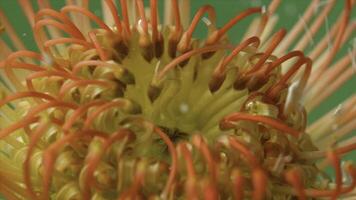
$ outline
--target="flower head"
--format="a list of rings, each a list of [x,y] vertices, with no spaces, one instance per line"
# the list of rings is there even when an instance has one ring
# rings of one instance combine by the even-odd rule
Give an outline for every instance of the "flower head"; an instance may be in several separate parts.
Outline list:
[[[267,7],[253,7],[241,12],[219,28],[216,23],[217,14],[211,5],[201,7],[190,22],[184,14],[189,8],[189,1],[165,1],[165,23],[159,23],[158,0],[151,0],[148,8],[139,0],[126,1],[102,0],[103,19],[88,9],[89,1],[71,1],[59,10],[52,9],[48,1],[38,1],[39,10],[35,12],[29,1],[19,0],[33,30],[38,52],[27,50],[4,15],[0,13],[1,31],[10,37],[11,45],[1,40],[2,49],[0,67],[0,172],[0,192],[10,199],[240,199],[291,199],[355,197],[356,167],[350,162],[341,162],[344,155],[356,149],[355,137],[344,140],[355,128],[355,96],[351,96],[339,107],[310,125],[306,124],[308,113],[352,76],[356,50],[355,46],[339,60],[335,60],[336,55],[349,39],[356,23],[350,19],[351,11],[355,4],[354,0],[345,0],[340,16],[329,32],[310,52],[305,49],[315,36],[331,10],[339,1],[332,0],[323,5],[318,1],[312,1],[304,14],[291,30],[274,29],[279,0],[275,0]],[[227,34],[230,29],[244,19],[252,16],[256,16],[242,41],[232,44]],[[206,24],[208,33],[204,40],[194,39],[193,34],[200,20]],[[334,181],[324,172],[328,163],[335,171]],[[295,40],[304,32],[300,40]]]

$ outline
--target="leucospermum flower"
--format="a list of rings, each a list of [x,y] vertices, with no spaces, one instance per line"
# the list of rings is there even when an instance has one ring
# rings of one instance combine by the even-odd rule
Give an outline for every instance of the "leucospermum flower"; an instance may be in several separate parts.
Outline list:
[[[308,126],[306,121],[308,113],[352,76],[355,65],[355,47],[337,61],[335,56],[351,39],[356,24],[350,18],[355,2],[351,0],[341,1],[331,0],[322,6],[319,0],[313,1],[291,30],[275,29],[276,13],[280,1],[274,0],[268,7],[253,7],[241,12],[219,28],[216,24],[217,16],[212,6],[206,5],[198,10],[190,22],[183,13],[189,10],[189,1],[164,0],[166,24],[159,23],[158,0],[151,0],[147,9],[141,0],[102,1],[103,19],[88,9],[88,0],[69,1],[61,10],[53,10],[47,0],[38,0],[39,10],[35,12],[29,0],[18,1],[31,24],[39,52],[26,50],[7,18],[1,13],[1,31],[11,39],[11,45],[1,40],[0,129],[0,193],[10,200],[23,199],[220,199],[284,199],[355,198],[356,166],[350,162],[341,162],[343,156],[356,149],[356,138],[349,135],[355,128],[355,95],[351,96],[342,105]],[[310,50],[305,50],[307,45],[315,36],[335,4],[344,4],[336,23],[330,25],[330,31]],[[242,40],[236,44],[230,42],[227,32],[246,17],[256,17]],[[193,39],[193,33],[201,19],[207,24],[208,33],[204,40]],[[335,175],[332,179],[324,172],[327,165],[332,165]]]

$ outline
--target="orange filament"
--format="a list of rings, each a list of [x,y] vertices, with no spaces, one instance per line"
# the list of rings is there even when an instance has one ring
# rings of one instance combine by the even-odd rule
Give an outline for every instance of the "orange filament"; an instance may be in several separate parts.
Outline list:
[[[59,29],[60,30],[64,31],[64,32],[69,34],[73,37],[80,39],[84,39],[82,35],[77,33],[75,29],[72,27],[66,24],[61,23],[57,21],[50,19],[42,19],[38,21],[37,21],[34,27],[34,32],[36,37],[37,35],[38,39],[40,34],[40,29],[44,26],[53,26]]]
[[[118,12],[114,3],[113,0],[105,0],[106,3],[109,8],[114,20],[115,24],[116,27],[119,33],[123,32],[122,31],[121,20],[120,20]]]
[[[190,42],[194,31],[200,20],[207,11],[209,18],[209,19],[214,25],[216,20],[216,15],[215,11],[213,7],[209,5],[205,5],[199,9],[191,22],[191,23],[180,42],[182,46],[178,49],[183,52],[189,49],[190,47]]]
[[[240,21],[249,16],[256,13],[261,13],[262,9],[258,7],[259,8],[251,8],[246,10],[242,12],[238,15],[233,18],[226,24],[221,28],[217,30],[216,34],[217,34],[212,43],[214,43],[218,41],[224,36],[226,32],[230,29],[236,24]]]
[[[103,66],[108,66],[113,64],[111,64],[103,61],[97,60],[84,60],[79,62],[75,65],[74,66],[72,70],[72,74],[76,75],[79,71],[80,70],[84,67],[91,66],[98,66],[96,67]]]
[[[84,135],[99,136],[106,138],[105,137],[106,134],[103,134],[102,132],[91,130],[85,130],[87,131],[83,131],[71,134],[66,135],[62,138],[58,139],[47,148],[43,153],[43,173],[42,180],[43,188],[42,199],[49,199],[49,194],[52,176],[54,172],[53,167],[54,169],[54,164],[58,153],[60,149],[62,149],[65,145],[71,141],[72,141],[79,137],[83,137]]]
[[[102,157],[107,150],[111,145],[113,143],[124,138],[132,136],[132,132],[128,130],[124,129],[121,129],[116,132],[112,134],[109,138],[107,138],[103,144],[99,153],[92,155],[88,154],[87,157],[87,165],[86,174],[84,177],[84,182],[82,194],[83,194],[83,199],[89,199],[90,195],[90,188],[93,184],[93,178],[95,170],[99,164]]]
[[[286,125],[281,121],[280,120],[265,116],[261,116],[244,113],[235,112],[224,117],[222,121],[220,123],[220,127],[223,131],[224,130],[236,127],[235,126],[233,122],[244,120],[250,121],[263,123],[268,125],[282,132],[282,133],[286,133],[291,135],[295,137],[299,137],[300,133],[299,131],[293,129]]]
[[[10,64],[11,66],[11,68],[22,69],[34,71],[41,71],[45,70],[44,68],[39,66],[40,65],[31,64],[19,62],[18,62],[15,61]],[[0,67],[1,69],[1,65]]]
[[[157,4],[157,0],[150,0],[150,5],[151,11],[150,9],[151,14],[151,18],[152,34],[152,40],[154,44],[155,44],[158,39],[159,35],[158,30],[158,15],[157,17],[158,11]]]
[[[0,131],[0,139],[2,139],[6,137],[10,134],[18,129],[26,127],[33,123],[37,122],[39,119],[39,117],[28,117],[25,119],[23,119],[13,124],[12,125],[1,130]]]
[[[192,179],[195,179],[196,177],[196,173],[194,168],[194,164],[191,153],[190,152],[187,147],[187,145],[186,143],[182,143],[178,145],[180,151],[181,151],[185,161],[186,161],[186,165],[188,177]]]
[[[251,169],[256,169],[260,167],[258,160],[257,160],[255,155],[244,145],[239,141],[236,139],[232,137],[229,137],[229,143],[232,147],[240,152],[246,159],[248,164],[250,165]]]
[[[112,30],[98,17],[87,9],[78,6],[68,5],[70,6],[66,6],[61,9],[61,12],[65,14],[71,12],[78,12],[86,16],[98,24],[100,28],[107,30],[109,33],[114,34]]]
[[[187,172],[187,176],[188,180],[187,179],[186,187],[187,195],[188,199],[198,199],[196,189],[195,181],[196,177],[196,173],[194,168],[194,164],[191,153],[190,152],[187,147],[187,144],[185,143],[180,143],[179,145],[178,143],[179,151],[181,151],[185,161],[186,165]]]
[[[12,67],[7,69],[9,70],[9,71],[12,75],[12,72],[11,68],[14,68],[25,69],[35,71],[39,71],[44,70],[44,68],[40,66],[33,64],[18,62],[14,61],[21,58],[23,59],[27,57],[30,58],[38,60],[42,60],[42,56],[39,54],[31,51],[25,50],[21,50],[10,54],[7,58],[5,62],[3,67],[6,68],[6,66],[10,66]]]
[[[35,90],[33,86],[32,81],[33,79],[42,77],[51,76],[56,76],[63,77],[65,79],[77,80],[80,78],[71,75],[66,72],[62,71],[39,71],[41,72],[36,72],[31,74],[27,77],[26,78],[26,82],[28,90],[33,91]]]
[[[24,173],[25,183],[32,198],[36,199],[36,195],[32,188],[30,174],[30,159],[37,142],[47,127],[35,111],[40,112],[49,107],[55,107],[75,109],[68,120],[62,122],[57,119],[53,119],[57,125],[62,126],[64,134],[44,151],[43,158],[43,166],[44,174],[42,178],[44,192],[41,197],[49,199],[51,188],[51,177],[55,172],[54,167],[57,155],[65,145],[83,137],[87,138],[97,136],[103,141],[103,147],[100,152],[93,155],[87,155],[87,169],[84,184],[84,199],[89,198],[94,179],[95,172],[100,160],[112,143],[129,135],[119,131],[112,135],[90,130],[90,126],[99,115],[116,103],[103,100],[94,100],[84,105],[71,104],[66,106],[45,93],[33,92],[19,92],[20,96],[12,95],[0,101],[0,106],[17,99],[29,97],[38,98],[45,101],[47,106],[39,106],[32,110],[11,129],[0,130],[0,138],[5,137],[10,133],[20,128],[24,128],[26,133],[31,133],[29,148],[24,166]],[[65,72],[66,67],[61,71],[45,71],[46,69],[37,65],[18,62],[16,57],[0,63],[0,68],[10,71],[14,68],[26,69],[34,71],[41,71],[32,74],[26,78],[28,90],[34,90],[32,79],[44,76],[59,76],[70,80],[63,84],[58,95],[60,100],[67,91],[75,87],[85,86],[91,84],[110,86],[115,85],[108,81],[92,80],[83,80],[75,76],[83,67],[92,66],[116,66],[116,64],[106,63],[110,56],[93,32],[89,33],[90,42],[85,41],[84,37],[80,39],[75,25],[70,22],[65,14],[72,11],[79,12],[92,19],[89,15],[90,11],[84,8],[84,11],[70,9],[54,15],[44,13],[37,18],[39,26],[54,26],[70,34],[74,38],[59,38],[45,41],[42,47],[46,50],[55,45],[65,43],[79,44],[91,49],[95,48],[101,60],[93,60],[81,61],[74,66],[70,74]],[[218,199],[217,189],[214,181],[202,182],[202,185],[197,185],[193,159],[186,143],[182,143],[177,150],[171,139],[160,129],[152,125],[154,130],[162,139],[168,147],[172,161],[168,179],[162,194],[163,198],[174,196],[174,192],[177,188],[175,181],[178,165],[177,151],[181,151],[185,161],[187,173],[186,193],[187,199],[196,199],[200,197],[197,189],[203,188],[205,199]],[[305,189],[297,170],[287,172],[286,179],[292,185],[300,199],[305,199],[309,196],[318,197],[331,197],[335,199],[340,195],[353,189],[356,185],[356,169],[350,165],[348,169],[353,178],[352,185],[343,186],[339,155],[356,149],[356,142],[328,151],[309,152],[310,156],[303,157],[305,152],[300,154],[301,159],[307,159],[327,156],[335,170],[336,178],[336,186],[330,190]],[[292,52],[267,64],[267,70],[263,70],[266,62],[283,39],[285,33],[283,29],[275,35],[267,47],[266,53],[262,53],[256,65],[245,74],[251,74],[262,71],[263,75],[268,75],[277,67],[291,58],[298,57],[298,61],[273,85],[267,89],[266,97],[272,97],[280,93],[301,67],[305,67],[301,79],[303,89],[311,72],[311,60],[303,55],[301,51]],[[229,144],[243,155],[251,168],[252,189],[252,199],[263,199],[267,188],[267,177],[254,153],[232,136],[229,140]],[[297,137],[302,133],[293,129],[278,119],[237,112],[224,117],[220,124],[221,129],[235,128],[238,120],[244,120],[264,124],[284,133]],[[153,82],[163,80],[168,72],[182,62],[198,54],[225,49],[232,49],[231,45],[211,45],[186,52],[170,62],[155,75]],[[218,167],[213,154],[201,136],[193,136],[193,144],[204,158],[212,179],[216,179],[218,175]],[[230,54],[223,58],[215,69],[214,74],[223,75],[227,65],[242,51],[250,45],[259,48],[260,42],[259,37],[251,37],[235,47]],[[115,4],[112,0],[106,0],[115,21],[116,26],[121,28],[130,35],[130,27],[127,6],[122,6],[123,20],[122,26]],[[144,173],[137,172],[132,184],[121,198],[126,199],[135,199],[142,198],[139,194],[144,180]],[[217,41],[237,22],[258,11],[253,12],[248,10],[237,16],[216,32],[218,36],[211,34],[212,40]],[[244,193],[244,177],[237,169],[233,180],[234,194],[235,199],[243,199]],[[158,23],[157,0],[151,0],[152,41],[156,41],[159,37]],[[149,24],[145,16],[142,0],[136,0],[137,9],[142,21],[143,29],[147,35]],[[192,39],[192,34],[204,12],[208,12],[210,19],[212,11],[207,10],[196,17],[196,23],[189,34],[189,28],[181,41],[189,46]],[[345,21],[340,20],[338,28],[345,30],[353,1],[346,1],[348,10],[344,12]],[[70,132],[72,127],[81,117],[85,120],[83,132]],[[181,25],[177,0],[173,0],[173,10],[176,15],[176,29],[182,29]],[[334,46],[336,50],[344,43],[345,37],[338,34]],[[58,21],[46,19],[38,20],[43,14],[53,17]],[[271,14],[280,0],[274,0],[270,9]],[[19,81],[12,72],[6,72],[11,80]],[[256,92],[249,95],[248,100],[264,94]],[[45,34],[43,30],[37,34],[39,39]],[[36,130],[30,130],[29,126],[37,124]],[[94,107],[98,107],[92,112],[87,111]],[[126,4],[126,0],[121,0],[122,4]],[[94,20],[101,28],[107,30]],[[39,61],[42,56],[38,54]],[[229,27],[225,27],[234,21]],[[89,0],[84,0],[87,4]]]
[[[256,48],[260,45],[260,41],[258,37],[251,37],[242,42],[233,49],[230,55],[225,58],[222,65],[225,66],[232,61],[232,59],[242,51],[242,50],[251,45]]]
[[[211,182],[207,182],[209,183],[205,183],[203,188],[204,192],[204,200],[217,200],[219,199],[218,194],[216,190],[216,189],[215,185]]]
[[[205,199],[217,199],[216,182],[216,181],[218,177],[217,167],[214,159],[210,152],[210,151],[207,145],[203,139],[200,135],[196,135],[194,136],[193,137],[193,143],[199,151],[200,151],[208,165],[208,169],[211,176],[210,175],[211,180],[207,183],[206,184],[206,189],[204,189],[205,193]]]
[[[26,50],[20,50],[18,51],[17,51],[11,54],[7,57],[7,59],[9,62],[11,64],[13,60],[20,59],[20,58],[23,59],[25,57],[27,57],[38,60],[42,60],[42,55],[35,52],[30,51]]]
[[[82,38],[77,36],[75,30],[69,26],[65,24],[63,24],[54,20],[48,19],[43,19],[37,22],[36,23],[34,27],[34,36],[36,41],[39,48],[43,48],[43,42],[42,34],[41,30],[43,26],[53,26],[69,34],[73,37],[80,39],[82,39]]]
[[[237,200],[243,200],[244,198],[244,185],[245,181],[243,176],[241,172],[237,169],[232,172],[232,176],[234,177],[233,182],[234,186],[233,184],[234,199]]]
[[[7,76],[13,84],[14,84],[18,91],[20,91],[24,88],[23,84],[19,81],[13,72],[12,69],[13,68],[25,69],[35,71],[40,71],[44,70],[43,68],[36,65],[29,64],[25,63],[13,62],[12,64],[8,64],[5,60],[5,62],[4,66],[5,72]]]
[[[50,102],[41,104],[36,107],[35,107],[28,112],[25,117],[24,117],[17,122],[1,130],[0,131],[0,139],[1,139],[7,136],[16,130],[24,127],[38,120],[35,116],[39,113],[47,109],[52,107],[56,107],[67,108],[76,109],[77,106],[75,104],[71,103],[56,101],[52,101]]]
[[[103,113],[106,110],[110,109],[114,107],[123,107],[125,105],[125,101],[121,100],[117,100],[115,101],[109,102],[104,104],[96,109],[95,112],[91,113],[85,121],[83,126],[83,130],[85,130],[89,129],[90,125],[92,125],[93,120],[99,115]]]
[[[61,99],[68,91],[74,87],[77,87],[91,85],[97,85],[107,87],[112,87],[113,85],[112,83],[107,81],[101,80],[94,80],[87,79],[83,80],[78,80],[73,82],[67,83],[62,85],[58,94],[59,99]]]
[[[122,11],[123,21],[126,33],[127,33],[129,37],[131,34],[130,24],[128,14],[127,2],[126,1],[128,0],[120,0],[121,9]]]
[[[85,114],[86,114],[87,110],[92,107],[102,105],[102,104],[108,102],[104,100],[93,100],[95,101],[88,102],[88,103],[81,106],[76,109],[69,118],[70,119],[66,120],[62,127],[63,132],[66,134],[72,126],[78,119],[79,118]]]
[[[5,64],[4,67],[7,78],[10,80],[17,90],[18,91],[19,91],[23,90],[24,86],[22,84],[17,78],[13,72],[10,67],[6,62],[5,60]]]
[[[248,74],[258,71],[263,65],[264,62],[269,58],[272,53],[280,43],[286,34],[286,30],[285,29],[281,29],[276,33],[270,42],[268,47],[267,47],[265,52],[261,57],[257,63],[256,63],[254,67],[250,69],[247,73]]]
[[[300,178],[300,176],[296,170],[292,170],[287,172],[286,177],[287,181],[296,189],[299,196],[303,195],[305,196],[317,198],[326,197],[331,197],[333,198],[335,194],[335,190],[327,190],[307,189],[303,189],[302,184]],[[352,182],[349,186],[345,186],[343,187],[338,190],[338,194],[339,196],[345,193],[347,193],[351,191],[355,188],[356,184],[356,171],[355,167],[349,164],[346,169],[352,178]]]
[[[36,195],[33,189],[31,181],[30,168],[31,156],[36,145],[38,141],[45,132],[48,127],[49,124],[46,122],[41,122],[32,133],[30,136],[30,142],[28,146],[28,150],[27,151],[25,160],[23,165],[24,167],[23,171],[24,175],[24,182],[26,186],[27,189],[26,189],[29,194],[31,197],[31,199],[36,199]]]
[[[159,135],[166,144],[168,147],[169,151],[171,155],[172,162],[168,180],[167,181],[165,188],[163,191],[162,195],[165,196],[168,194],[171,189],[172,189],[177,172],[178,162],[177,153],[175,149],[174,145],[171,140],[160,128],[156,127],[154,127],[154,131]]]
[[[287,72],[287,73],[282,76],[278,82],[267,91],[267,97],[274,99],[273,98],[273,97],[281,92],[281,90],[283,90],[286,85],[286,82],[297,72],[300,67],[305,66],[305,69],[302,77],[300,81],[300,88],[303,89],[307,83],[309,77],[311,72],[312,62],[309,58],[300,58]]]
[[[244,49],[250,45],[252,45],[257,48],[259,46],[260,42],[259,38],[257,37],[253,37],[246,39],[246,40],[239,44],[234,48],[229,56],[225,57],[215,69],[212,76],[213,76],[210,84],[212,84],[213,90],[216,90],[216,88],[221,86],[222,82],[219,82],[221,81],[217,79],[225,78],[225,73],[226,65],[231,62],[233,58],[237,55]]]
[[[257,168],[252,171],[252,176],[253,188],[252,199],[255,200],[263,200],[265,196],[267,183],[268,179],[267,175],[265,173],[262,168]]]
[[[10,102],[18,99],[30,97],[44,99],[49,101],[54,100],[54,97],[51,96],[44,93],[37,92],[33,91],[28,91],[24,92],[18,92],[11,95],[5,97],[4,99],[0,100],[0,107]]]
[[[48,52],[50,47],[56,45],[65,43],[76,44],[81,45],[87,49],[90,49],[92,45],[84,40],[73,38],[57,38],[55,39],[47,40],[44,44],[44,50]]]
[[[247,161],[251,168],[252,174],[252,179],[254,190],[253,189],[252,199],[257,200],[262,200],[264,199],[265,189],[266,191],[267,178],[265,173],[261,167],[258,161],[251,151],[244,145],[236,139],[232,137],[229,137],[229,143],[232,147],[240,152],[247,160]]]
[[[303,52],[299,51],[293,51],[291,52],[290,52],[274,61],[273,61],[266,71],[266,74],[268,74],[270,73],[276,68],[280,65],[292,58],[296,57],[300,59],[304,58],[304,56]]]
[[[174,59],[169,63],[161,70],[159,71],[157,76],[157,80],[161,80],[167,72],[175,67],[180,63],[188,59],[193,56],[204,53],[217,51],[218,50],[227,49],[231,49],[231,45],[212,45],[210,46],[199,48],[194,49],[183,54]]]
[[[296,169],[290,169],[285,175],[286,180],[294,187],[298,195],[300,200],[306,200],[306,196],[303,184],[301,180],[300,179],[300,174],[298,170]]]
[[[347,145],[334,149],[334,151],[338,154],[343,154],[356,150],[356,143],[355,141],[352,143]],[[350,141],[352,141],[351,138]]]
[[[330,162],[335,170],[335,182],[336,186],[335,189],[335,193],[332,198],[332,199],[336,200],[342,187],[342,174],[340,160],[337,154],[333,151],[329,151],[327,154],[327,157]]]
[[[291,78],[298,70],[301,66],[305,66],[305,68],[302,79],[301,80],[304,86],[305,85],[310,75],[311,71],[312,63],[311,59],[307,58],[305,58],[301,61],[301,65],[296,65],[298,64],[293,65],[293,67],[287,71],[287,73],[281,77],[281,78],[277,84],[286,84],[287,80]]]
[[[216,180],[217,178],[217,171],[215,162],[213,157],[212,156],[206,143],[200,135],[197,135],[193,136],[193,143],[196,147],[202,154],[208,165],[208,168],[212,178],[212,179],[213,184]]]
[[[172,8],[175,18],[175,29],[176,33],[180,33],[182,30],[183,29],[182,26],[180,18],[180,15],[179,8],[177,0],[172,0]]]
[[[34,116],[41,112],[50,108],[59,107],[62,109],[66,108],[69,109],[73,109],[73,110],[77,108],[78,106],[76,104],[72,103],[58,101],[54,100],[55,101],[49,101],[51,102],[41,104],[37,106],[32,109],[30,109],[26,116],[22,119],[27,119],[29,117]]]
[[[20,58],[27,57],[40,60],[42,57],[41,55],[30,51],[24,50],[20,50],[9,55],[6,60],[3,67],[7,76],[19,91],[20,90],[24,88],[22,84],[17,78],[12,70],[12,68],[18,68],[29,69],[35,71],[45,70],[42,67],[35,65],[32,64],[15,62],[15,60]]]
[[[36,13],[35,20],[36,22],[40,21],[43,16],[50,16],[61,21],[65,24],[72,28],[73,32],[77,37],[79,39],[85,40],[85,38],[84,36],[71,20],[65,15],[64,14],[51,9],[45,8],[40,10]]]
[[[141,25],[140,23],[137,25],[141,26],[142,25],[143,30],[146,35],[148,34],[148,24],[145,14],[144,6],[142,0],[135,0],[136,8],[140,18],[141,21]]]
[[[137,196],[138,196],[138,192],[142,184],[144,178],[144,174],[141,172],[136,172],[136,174],[134,180],[134,181],[129,189],[121,195],[118,199],[121,200],[125,200],[138,199]]]
[[[92,31],[88,33],[89,37],[98,53],[101,60],[105,61],[109,59],[109,57],[105,51],[101,46],[101,45],[97,39],[95,32]]]

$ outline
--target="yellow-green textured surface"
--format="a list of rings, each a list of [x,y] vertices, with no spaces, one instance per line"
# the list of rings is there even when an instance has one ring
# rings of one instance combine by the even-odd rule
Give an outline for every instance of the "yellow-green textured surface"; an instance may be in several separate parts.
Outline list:
[[[234,16],[246,8],[254,6],[268,5],[269,0],[192,0],[191,16],[201,5],[210,4],[215,7],[217,14],[218,25],[222,25]],[[16,0],[0,0],[0,8],[8,17],[18,33],[30,50],[37,50],[32,36],[32,30]],[[283,28],[289,29],[297,22],[309,3],[310,3],[310,0],[283,0],[277,11],[279,18],[277,28]],[[309,122],[311,122],[318,118],[350,96],[355,93],[356,80],[355,76],[345,84],[345,85],[316,108],[314,112],[309,115]],[[248,18],[233,28],[229,33],[229,35],[232,41],[238,43],[252,18]],[[340,0],[337,0],[336,6],[328,17],[329,24],[332,24],[336,19],[340,11],[344,5],[344,1]],[[91,10],[96,14],[100,16],[101,14],[100,0],[91,0]],[[195,36],[198,37],[203,38],[206,33],[203,23],[201,23],[195,32]],[[59,8],[65,4],[66,0],[50,0],[54,8]],[[327,32],[326,26],[324,24],[316,37],[320,37]],[[356,161],[356,151],[345,158]],[[351,42],[337,55],[339,56],[344,54],[348,47],[352,47]],[[163,7],[162,4],[164,0],[160,0],[159,3],[161,3],[159,8],[162,12]],[[356,18],[356,12],[353,11],[352,18]],[[353,33],[352,37],[354,42],[356,35],[356,33]],[[149,1],[145,0],[145,4],[149,6]],[[29,0],[35,5],[36,0]],[[312,48],[314,46],[310,44],[308,48]],[[5,40],[9,39],[1,35]],[[356,135],[354,131],[351,135]]]

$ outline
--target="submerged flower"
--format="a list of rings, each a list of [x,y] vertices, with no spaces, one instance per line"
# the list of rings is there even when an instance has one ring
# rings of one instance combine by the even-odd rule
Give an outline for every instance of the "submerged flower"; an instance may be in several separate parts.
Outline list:
[[[323,5],[318,1],[312,1],[304,14],[290,31],[273,29],[277,19],[275,12],[280,2],[275,0],[267,7],[256,7],[245,10],[220,27],[215,24],[217,16],[212,6],[207,5],[200,8],[189,23],[185,14],[189,9],[189,1],[165,1],[165,24],[160,23],[157,0],[150,0],[149,8],[145,8],[142,0],[129,1],[123,0],[117,5],[114,0],[102,0],[103,20],[88,9],[88,1],[71,1],[58,11],[51,9],[48,1],[38,1],[40,10],[35,13],[30,1],[19,1],[30,22],[39,51],[35,52],[27,50],[4,15],[0,14],[2,33],[11,39],[11,45],[1,40],[0,86],[0,192],[8,199],[244,199],[260,199],[355,198],[356,166],[350,162],[341,161],[344,155],[356,149],[356,138],[349,136],[355,128],[355,95],[351,96],[342,105],[308,126],[306,121],[308,113],[352,77],[356,50],[354,46],[339,60],[334,60],[338,50],[347,45],[356,23],[350,20],[354,1],[346,0],[342,12],[327,34],[310,50],[306,51],[307,44],[312,41],[332,8],[341,1],[332,0]],[[235,45],[230,41],[227,32],[240,21],[252,16],[256,17],[242,40]],[[200,21],[205,21],[209,34],[202,40],[194,39],[193,33]],[[324,170],[330,164],[336,175],[332,179]]]

